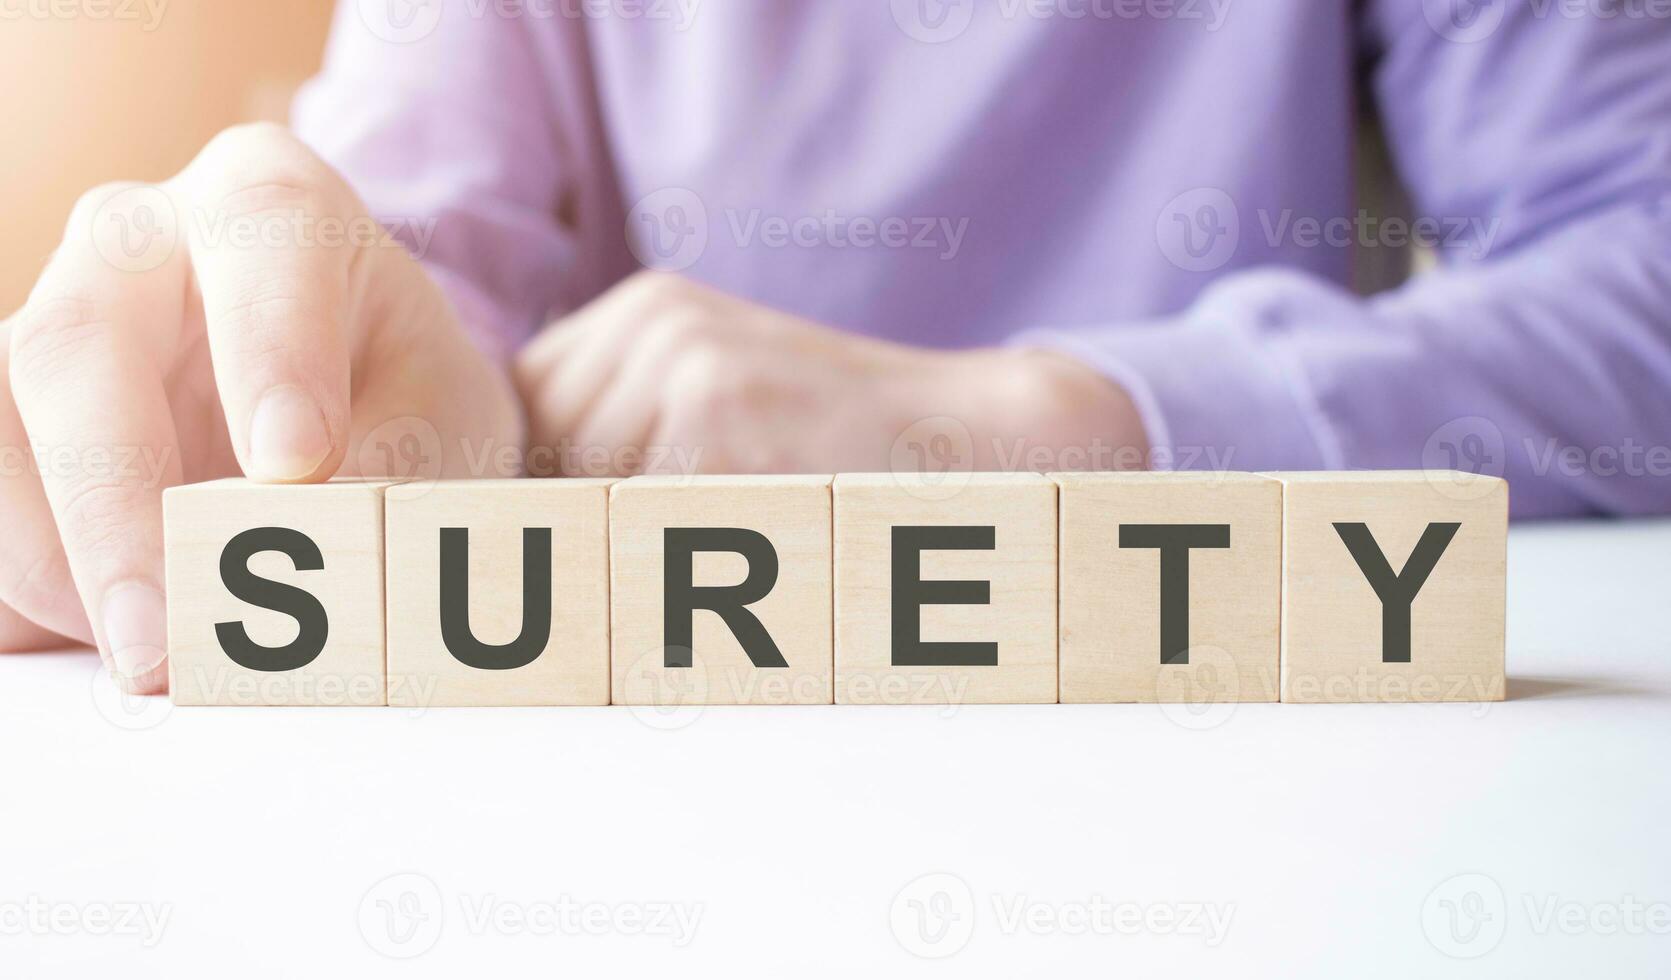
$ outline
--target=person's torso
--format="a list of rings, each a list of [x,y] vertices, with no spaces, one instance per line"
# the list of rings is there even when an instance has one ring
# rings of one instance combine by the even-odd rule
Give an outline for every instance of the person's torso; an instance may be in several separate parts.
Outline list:
[[[602,140],[624,213],[589,233],[613,236],[623,225],[630,249],[645,265],[674,269],[738,294],[843,328],[913,343],[959,346],[995,340],[1020,329],[1152,317],[1178,310],[1226,271],[1278,262],[1345,283],[1353,255],[1338,226],[1353,215],[1354,13],[1347,2],[1263,0],[1253,10],[1231,0],[900,0],[890,3],[785,4],[776,0],[643,0],[643,5],[583,19],[601,132],[574,136]]]

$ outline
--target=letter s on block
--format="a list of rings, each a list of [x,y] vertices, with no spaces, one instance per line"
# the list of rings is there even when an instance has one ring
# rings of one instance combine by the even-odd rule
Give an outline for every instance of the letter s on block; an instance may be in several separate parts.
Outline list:
[[[277,551],[288,556],[298,571],[316,571],[324,568],[323,557],[314,541],[298,530],[279,527],[262,527],[246,530],[234,536],[223,549],[220,560],[220,576],[229,593],[246,603],[292,616],[300,625],[296,639],[281,647],[267,647],[253,641],[241,621],[216,623],[215,632],[224,653],[239,666],[256,671],[283,672],[307,666],[323,651],[328,635],[328,617],[317,597],[300,588],[266,579],[252,573],[247,564],[258,552]]]

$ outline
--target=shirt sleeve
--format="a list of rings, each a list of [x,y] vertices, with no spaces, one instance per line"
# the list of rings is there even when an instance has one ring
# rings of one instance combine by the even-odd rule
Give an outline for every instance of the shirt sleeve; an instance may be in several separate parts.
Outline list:
[[[488,353],[503,360],[563,301],[564,271],[573,265],[577,246],[572,230],[559,220],[561,201],[577,175],[557,124],[545,57],[525,18],[471,16],[469,4],[412,3],[407,0],[367,3],[346,0],[338,7],[322,73],[303,88],[293,108],[292,123],[299,136],[342,172],[370,209],[420,260],[454,303],[466,328]]]
[[[1470,4],[1448,0],[1374,0],[1363,13],[1371,83],[1397,167],[1418,214],[1439,237],[1442,268],[1368,299],[1303,272],[1265,268],[1227,275],[1175,317],[1073,333],[1029,331],[1018,342],[1057,347],[1097,366],[1132,392],[1162,466],[1222,466],[1239,469],[1456,468],[1507,476],[1517,516],[1656,512],[1671,508],[1671,111],[1671,21],[1640,5],[1620,5],[1611,14],[1522,0]]]

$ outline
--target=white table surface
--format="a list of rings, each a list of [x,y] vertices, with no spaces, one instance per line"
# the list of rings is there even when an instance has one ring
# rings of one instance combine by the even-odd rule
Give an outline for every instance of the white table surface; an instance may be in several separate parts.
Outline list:
[[[714,709],[660,718],[624,709],[172,709],[161,699],[123,701],[104,686],[87,651],[0,657],[0,975],[125,977],[710,975],[891,976],[910,968],[942,976],[1162,977],[1666,977],[1671,961],[1671,522],[1519,526],[1510,536],[1509,701],[1485,706],[1247,705],[1206,717],[1149,706]]]

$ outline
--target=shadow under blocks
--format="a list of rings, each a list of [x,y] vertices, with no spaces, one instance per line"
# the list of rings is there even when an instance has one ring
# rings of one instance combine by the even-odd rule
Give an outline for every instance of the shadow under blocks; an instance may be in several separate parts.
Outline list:
[[[1347,702],[1493,701],[1503,699],[1508,485],[1499,479],[1444,470],[1292,473],[987,473],[644,477],[621,480],[337,481],[308,487],[225,480],[173,488],[164,493],[171,698],[179,705],[558,705]]]

